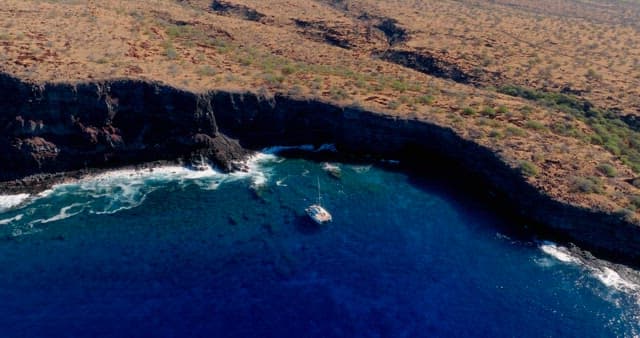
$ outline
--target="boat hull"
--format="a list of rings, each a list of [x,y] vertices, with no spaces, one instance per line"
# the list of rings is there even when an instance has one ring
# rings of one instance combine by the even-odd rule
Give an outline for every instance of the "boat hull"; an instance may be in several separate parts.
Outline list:
[[[330,213],[320,205],[311,205],[311,206],[305,209],[305,210],[307,214],[313,221],[319,225],[322,225],[328,223],[332,221],[332,217]]]

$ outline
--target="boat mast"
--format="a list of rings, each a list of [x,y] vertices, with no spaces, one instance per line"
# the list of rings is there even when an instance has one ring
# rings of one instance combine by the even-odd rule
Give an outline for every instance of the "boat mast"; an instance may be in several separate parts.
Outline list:
[[[320,188],[319,177],[317,177],[317,181],[318,195],[318,199],[317,201],[318,205],[321,205],[321,197]]]

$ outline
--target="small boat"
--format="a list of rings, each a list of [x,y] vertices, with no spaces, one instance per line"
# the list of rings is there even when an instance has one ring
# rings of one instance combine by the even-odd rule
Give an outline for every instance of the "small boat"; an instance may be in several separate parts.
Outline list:
[[[318,177],[318,199],[316,204],[311,205],[307,208],[305,210],[308,216],[315,222],[320,225],[322,225],[332,221],[332,217],[330,213],[323,207],[322,208],[319,179]]]

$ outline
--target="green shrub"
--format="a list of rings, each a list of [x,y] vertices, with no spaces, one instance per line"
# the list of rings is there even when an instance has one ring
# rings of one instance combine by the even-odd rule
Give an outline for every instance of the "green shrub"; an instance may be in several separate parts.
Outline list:
[[[539,168],[533,163],[529,161],[521,161],[519,167],[522,174],[528,177],[538,176],[539,172]]]
[[[330,90],[330,94],[332,99],[337,100],[344,100],[350,97],[349,96],[349,95],[344,88],[340,87],[332,87]]]
[[[296,72],[296,68],[294,66],[290,65],[285,65],[285,66],[281,68],[281,71],[282,75],[287,76],[292,74]]]
[[[505,135],[508,136],[516,136],[521,137],[526,135],[526,132],[520,128],[513,126],[508,126],[505,131]]]
[[[533,107],[529,106],[530,105],[525,105],[520,108],[520,111],[526,116],[532,113],[533,111]]]
[[[168,59],[173,60],[177,59],[178,55],[178,53],[176,49],[171,45],[168,45],[165,50],[165,54]]]
[[[529,120],[524,124],[525,128],[526,128],[539,131],[547,129],[546,128],[546,126],[542,123],[538,121],[530,120]]]
[[[247,56],[243,56],[238,59],[238,62],[243,66],[249,66],[254,63],[254,59],[252,56],[248,55]]]
[[[573,179],[572,185],[572,189],[574,192],[587,193],[593,193],[600,194],[604,192],[604,187],[601,180],[596,177],[590,176],[588,177],[577,177]]]
[[[403,81],[397,80],[395,80],[391,82],[391,88],[396,91],[403,93],[409,88],[408,84]]]
[[[489,133],[488,136],[492,138],[502,138],[504,136],[501,131],[500,131],[496,129],[492,129]]]
[[[471,116],[476,114],[475,108],[474,110],[472,107],[465,107],[462,112],[463,115]]]
[[[389,109],[395,110],[400,107],[400,103],[394,100],[393,101],[389,101],[387,105]]]
[[[613,177],[617,176],[617,170],[611,165],[607,163],[601,163],[597,168],[600,172],[608,177]]]
[[[593,129],[593,134],[587,135],[580,131],[570,122],[559,123],[552,126],[552,130],[558,134],[577,138],[593,144],[602,145],[606,150],[615,155],[635,172],[640,174],[640,131],[636,131],[623,121],[617,113],[613,111],[594,108],[591,103],[583,99],[573,96],[560,93],[545,92],[518,86],[502,86],[497,91],[508,95],[520,97],[534,101],[549,108],[559,110],[585,123]]]
[[[487,117],[492,118],[496,117],[497,113],[495,109],[491,107],[487,106],[482,109],[481,114],[482,115]]]
[[[502,105],[500,105],[497,110],[497,113],[500,114],[507,114],[508,112],[508,108],[506,106]]]
[[[424,95],[422,96],[421,96],[416,99],[416,103],[418,103],[424,105],[430,105],[434,102],[435,98],[433,96],[429,95]]]

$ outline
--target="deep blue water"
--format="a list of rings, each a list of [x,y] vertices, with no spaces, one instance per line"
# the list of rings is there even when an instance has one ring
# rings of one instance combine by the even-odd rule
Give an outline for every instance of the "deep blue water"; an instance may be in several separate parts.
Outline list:
[[[586,266],[561,247],[509,233],[509,229],[522,226],[502,218],[459,193],[448,192],[429,180],[415,180],[403,173],[370,166],[341,165],[342,179],[331,178],[317,162],[263,156],[251,174],[234,176],[169,169],[143,173],[121,172],[56,188],[0,215],[0,337],[147,336],[170,337],[195,336],[220,337],[420,337],[453,336],[515,337],[576,336],[586,337],[635,336],[640,330],[637,285],[620,277],[615,271]],[[320,179],[324,202],[335,222],[322,228],[312,226],[303,211],[316,197],[316,176]]]

